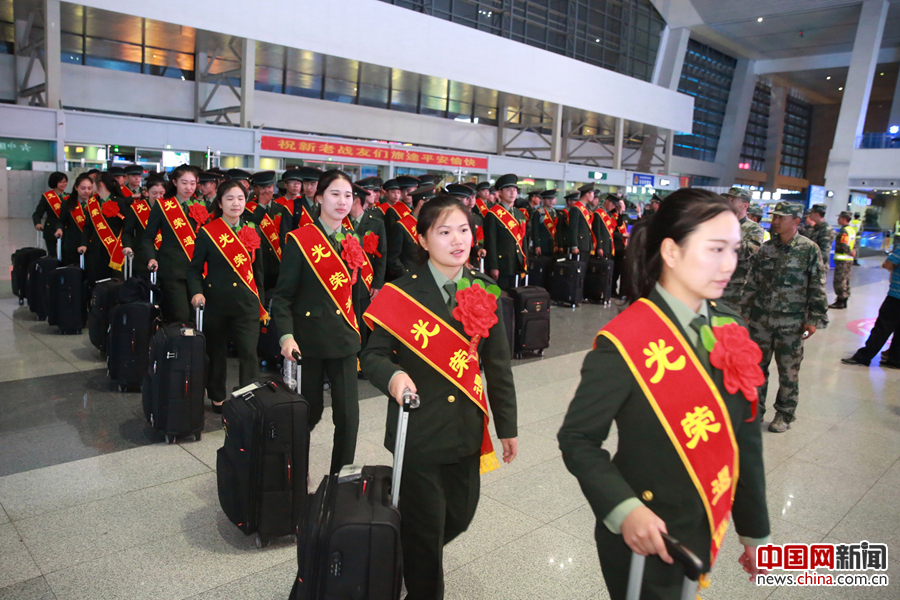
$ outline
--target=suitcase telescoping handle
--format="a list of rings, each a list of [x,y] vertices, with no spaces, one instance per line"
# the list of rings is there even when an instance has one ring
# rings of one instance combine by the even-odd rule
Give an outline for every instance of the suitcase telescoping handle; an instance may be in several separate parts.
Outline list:
[[[125,256],[125,261],[123,275],[124,280],[127,280],[131,278],[133,270],[133,255],[130,254]]]
[[[673,559],[679,562],[684,566],[685,572],[681,600],[692,600],[696,598],[699,579],[704,572],[704,565],[701,559],[685,546],[669,534],[661,532],[667,551]],[[633,553],[631,560],[626,600],[639,600],[646,557]]]
[[[203,332],[203,316],[205,307],[203,303],[200,303],[195,310],[195,317],[196,327],[198,331]]]
[[[42,235],[42,231],[40,230],[36,230],[36,243],[35,247],[40,248],[42,245],[42,240],[43,242]]]
[[[81,254],[80,255],[80,267],[83,271],[85,268],[85,257],[83,253]]]
[[[392,494],[392,506],[398,508],[401,479],[407,434],[408,426],[409,412],[419,407],[420,403],[419,396],[406,388],[403,393],[402,398],[402,404],[399,411],[394,452],[394,461],[392,475],[391,496]]]
[[[155,267],[150,270],[150,281],[151,285],[150,294],[150,303],[153,304],[154,302],[154,294],[153,289],[157,284],[157,268]]]
[[[302,373],[301,366],[302,358],[299,352],[293,350],[292,356],[294,359],[293,366],[294,364],[294,378],[296,382],[296,393],[301,394],[301,387]]]

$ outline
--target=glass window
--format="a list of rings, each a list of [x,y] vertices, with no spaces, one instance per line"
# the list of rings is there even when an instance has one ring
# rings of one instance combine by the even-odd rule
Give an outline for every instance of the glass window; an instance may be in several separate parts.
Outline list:
[[[297,72],[288,70],[286,74],[287,87],[285,91],[287,94],[313,98],[321,98],[322,92],[322,78],[317,76]]]
[[[13,23],[9,22],[0,22],[0,53],[5,54],[14,54],[15,30]]]
[[[126,44],[109,40],[85,37],[85,50],[84,65],[131,72],[140,73],[142,68],[142,49],[141,45]]]

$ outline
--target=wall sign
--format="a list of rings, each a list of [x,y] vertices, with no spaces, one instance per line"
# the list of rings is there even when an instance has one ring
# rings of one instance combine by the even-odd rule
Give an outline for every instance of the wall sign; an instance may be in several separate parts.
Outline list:
[[[651,175],[633,174],[633,186],[640,186],[653,187],[655,182],[655,177]]]

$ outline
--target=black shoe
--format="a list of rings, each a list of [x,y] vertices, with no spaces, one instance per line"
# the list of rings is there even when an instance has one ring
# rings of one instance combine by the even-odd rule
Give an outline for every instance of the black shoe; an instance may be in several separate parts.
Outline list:
[[[224,401],[220,403],[211,402],[212,411],[216,414],[222,414]]]
[[[790,428],[790,423],[787,421],[782,413],[777,413],[771,424],[769,425],[768,430],[769,432],[778,433],[782,433],[786,431]]]
[[[870,363],[858,360],[855,356],[850,356],[852,357],[841,359],[842,364],[855,365],[864,366],[868,367]]]
[[[847,307],[847,301],[844,299],[837,299],[834,303],[828,306],[828,308],[837,309],[846,309]]]

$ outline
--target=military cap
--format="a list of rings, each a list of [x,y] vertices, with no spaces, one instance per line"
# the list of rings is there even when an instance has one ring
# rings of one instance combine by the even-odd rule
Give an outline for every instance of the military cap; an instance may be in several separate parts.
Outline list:
[[[536,196],[540,197],[541,193],[541,191],[537,190],[531,190],[527,195],[527,196],[529,200],[534,197]]]
[[[366,200],[368,196],[368,192],[369,191],[357,184],[352,184],[353,194],[358,197],[362,200]]]
[[[811,207],[811,211],[819,214],[824,217],[826,215],[827,207],[825,204],[815,204]]]
[[[436,188],[432,185],[426,187],[420,188],[415,190],[411,195],[414,201],[415,202],[419,202],[424,200],[428,200],[435,197],[436,193]]]
[[[620,199],[619,197],[614,194],[610,193],[608,193],[604,199],[604,201],[608,201],[617,204]]]
[[[251,176],[247,171],[240,169],[234,168],[228,170],[225,175],[227,180],[248,181],[250,180]]]
[[[542,199],[546,199],[551,198],[555,199],[557,196],[558,190],[556,189],[552,189],[550,190],[546,190],[541,192],[540,195]]]
[[[784,201],[780,201],[775,206],[772,212],[773,215],[786,216],[798,218],[802,217],[803,209],[802,204]]]
[[[419,186],[419,180],[415,177],[410,176],[406,175],[400,175],[396,179],[399,189],[403,189],[416,188]]]
[[[282,175],[281,178],[282,181],[302,181],[302,177],[301,170],[297,168],[287,169]]]
[[[755,216],[762,217],[763,213],[763,210],[761,206],[757,204],[758,205],[751,205],[748,209],[747,213]]]
[[[576,190],[564,196],[565,201],[577,201],[579,200],[581,196],[581,192]]]
[[[116,166],[108,168],[107,172],[111,175],[116,176],[124,176],[126,173],[124,168]]]
[[[591,182],[584,185],[579,188],[579,192],[583,195],[584,195],[591,192],[595,190],[595,183]]]
[[[216,182],[217,178],[216,174],[210,171],[204,171],[199,173],[198,180],[199,183],[203,183]]]
[[[848,211],[841,211],[839,215],[839,218],[843,218],[848,220],[849,221],[853,220],[853,215]]]
[[[425,175],[421,175],[417,177],[420,186],[426,186],[435,184],[438,178],[434,175],[427,174]]]
[[[382,189],[383,182],[381,178],[377,177],[368,177],[358,183],[365,189],[369,191],[374,191]]]
[[[468,182],[468,183],[461,184],[465,186],[471,191],[470,195],[474,195],[477,191],[477,185],[471,182]]]
[[[491,186],[490,182],[486,181],[481,181],[483,182],[479,182],[476,186],[476,191],[478,191],[487,190],[491,188]]]
[[[297,169],[299,172],[299,176],[302,181],[318,181],[319,179],[324,173],[323,171],[314,167],[304,166]]]
[[[382,189],[387,190],[395,190],[400,189],[400,186],[396,179],[392,179],[385,181],[382,185]]]
[[[472,195],[473,192],[469,186],[462,184],[450,184],[446,186],[446,192],[454,196],[461,198],[465,198]]]
[[[135,164],[125,166],[124,171],[124,175],[143,175],[144,170],[142,166]]]
[[[751,202],[752,198],[750,191],[744,188],[734,186],[727,191],[724,195],[733,197],[747,203]]]
[[[264,186],[274,185],[276,179],[276,175],[275,171],[260,171],[252,175],[251,180],[252,185],[266,187]]]
[[[654,202],[658,202],[656,203],[662,202],[662,198],[661,198],[656,194],[654,193],[651,198],[650,202],[652,203]]]
[[[506,174],[496,179],[494,186],[495,190],[499,191],[507,187],[518,187],[518,176],[514,174]]]

